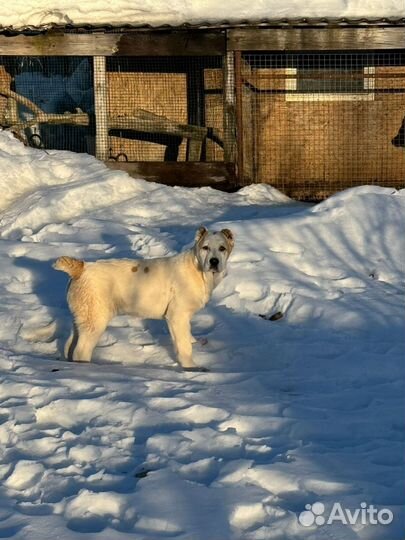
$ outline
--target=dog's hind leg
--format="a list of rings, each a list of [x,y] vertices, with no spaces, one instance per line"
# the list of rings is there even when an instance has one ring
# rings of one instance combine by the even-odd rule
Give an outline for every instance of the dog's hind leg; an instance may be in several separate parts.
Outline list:
[[[71,356],[73,361],[82,362],[90,362],[92,357],[93,351],[97,344],[107,325],[107,322],[103,323],[99,322],[97,325],[90,328],[86,325],[77,325],[76,329],[77,333],[77,341],[74,345],[74,337],[71,343],[70,347],[72,350]]]
[[[75,347],[77,344],[78,334],[76,326],[73,323],[73,326],[70,335],[65,344],[64,349],[64,358],[67,360],[71,361],[72,359],[73,351]]]

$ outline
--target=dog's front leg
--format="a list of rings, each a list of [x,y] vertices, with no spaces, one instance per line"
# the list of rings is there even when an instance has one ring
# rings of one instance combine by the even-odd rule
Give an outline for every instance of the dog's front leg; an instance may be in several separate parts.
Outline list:
[[[209,371],[205,368],[201,368],[195,365],[192,359],[192,342],[193,338],[191,332],[191,318],[189,314],[185,314],[184,311],[171,311],[167,317],[167,321],[170,333],[178,360],[184,370],[191,371],[203,371],[201,372]]]
[[[182,312],[175,312],[168,314],[167,321],[170,333],[178,360],[182,367],[186,369],[189,368],[196,368],[196,367],[192,359],[192,341],[190,317]]]

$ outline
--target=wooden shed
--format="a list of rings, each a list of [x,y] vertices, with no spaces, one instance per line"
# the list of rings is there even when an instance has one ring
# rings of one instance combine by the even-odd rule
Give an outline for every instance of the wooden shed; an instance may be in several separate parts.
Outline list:
[[[226,22],[195,27],[168,28],[58,27],[12,31],[4,29],[0,37],[0,124],[31,145],[92,153],[110,167],[173,185],[199,186],[208,185],[230,190],[254,182],[269,183],[296,199],[319,200],[338,190],[364,184],[405,187],[405,19],[357,20],[300,20],[270,21],[233,25]]]

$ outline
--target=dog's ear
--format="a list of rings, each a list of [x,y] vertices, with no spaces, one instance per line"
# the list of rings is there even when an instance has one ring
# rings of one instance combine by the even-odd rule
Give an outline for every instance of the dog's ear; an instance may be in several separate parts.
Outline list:
[[[230,229],[222,229],[221,232],[225,237],[227,240],[231,250],[233,249],[234,245],[234,235]]]
[[[195,237],[195,242],[198,243],[208,231],[205,226],[201,226],[197,231]]]

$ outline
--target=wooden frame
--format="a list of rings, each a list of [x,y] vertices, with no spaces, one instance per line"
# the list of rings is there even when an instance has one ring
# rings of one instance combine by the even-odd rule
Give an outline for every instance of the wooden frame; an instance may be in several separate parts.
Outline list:
[[[404,27],[370,28],[327,28],[275,29],[258,29],[250,28],[229,30],[227,34],[228,39],[227,44],[228,50],[239,51],[271,51],[344,50],[405,49],[405,31]]]
[[[108,105],[107,100],[108,92],[106,78],[106,56],[95,56],[93,60],[94,64],[94,72],[93,76],[94,80],[94,99],[95,117],[96,139],[95,143],[96,157],[103,161],[107,161],[109,152],[108,143]]]
[[[247,27],[239,28],[151,30],[147,29],[131,29],[120,32],[96,31],[87,33],[53,30],[37,35],[0,35],[0,56],[91,56],[94,60],[94,92],[95,96],[96,156],[105,162],[109,168],[123,170],[135,177],[141,175],[152,181],[157,181],[171,185],[196,186],[209,185],[223,189],[243,185],[250,179],[245,170],[250,169],[249,150],[244,147],[244,127],[248,141],[250,120],[245,118],[244,126],[242,111],[246,98],[242,83],[241,64],[242,52],[257,51],[286,51],[297,52],[405,50],[405,26],[392,26],[388,21],[386,26],[341,26],[270,28]],[[179,162],[120,162],[108,161],[108,126],[112,126],[107,106],[106,58],[115,57],[191,56],[221,56],[223,60],[223,132],[224,162],[200,162],[205,156],[205,133],[200,137],[188,137],[187,158],[193,161]],[[48,115],[45,120],[39,113],[35,121],[88,125],[89,119],[86,114]],[[195,126],[179,126],[183,128],[204,129],[204,109],[191,110]],[[196,79],[188,82],[190,86],[204,87],[202,71]],[[115,121],[126,123],[121,128],[133,129],[139,119],[134,117],[130,126],[127,119]],[[16,99],[12,91],[7,89],[2,93],[12,101]],[[156,127],[156,119],[149,119],[152,132]],[[390,80],[401,76],[396,74],[383,75]],[[293,187],[302,191],[302,187],[297,184]]]
[[[15,56],[187,56],[207,55],[212,56],[225,55],[227,51],[272,50],[346,50],[405,49],[405,31],[403,27],[333,28],[324,28],[301,28],[273,29],[243,28],[218,31],[156,31],[148,32],[142,31],[123,33],[104,33],[100,32],[84,34],[53,31],[34,36],[19,35],[13,36],[0,35],[0,55]]]
[[[17,56],[172,56],[221,56],[225,54],[226,46],[226,39],[225,32],[180,31],[153,32],[147,33],[143,31],[123,33],[104,33],[100,32],[84,34],[76,33],[64,33],[56,31],[51,31],[44,34],[29,36],[22,35],[10,36],[0,35],[0,55]]]

